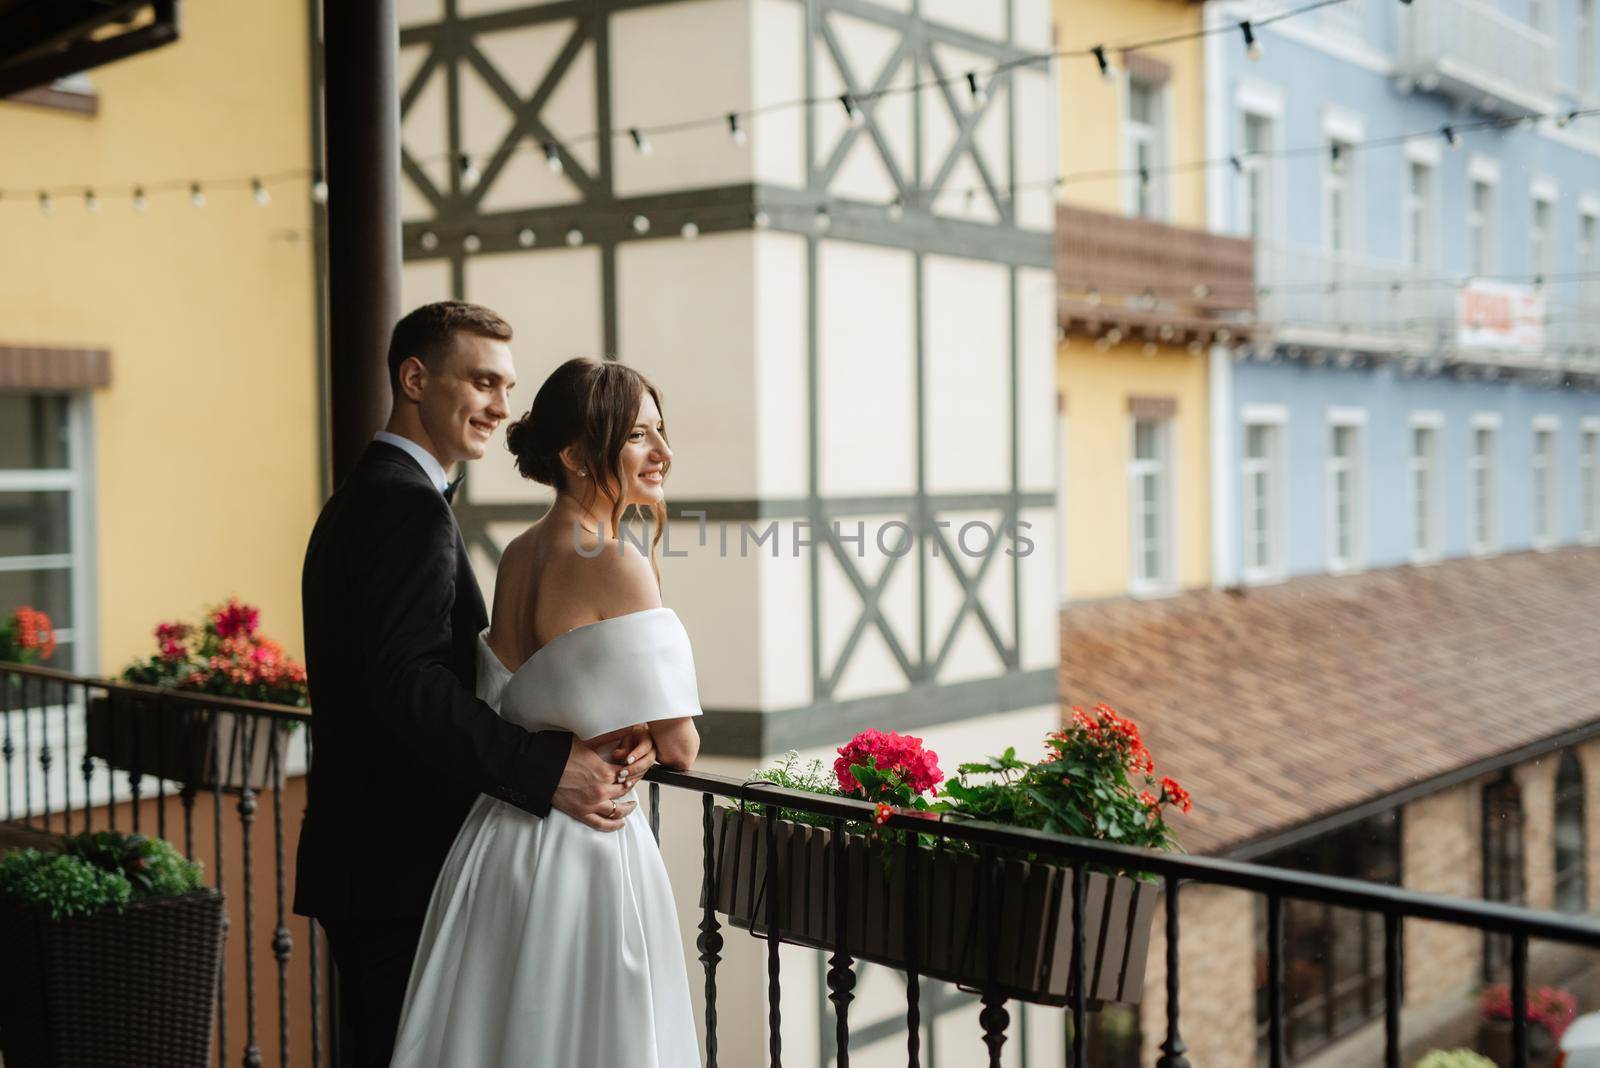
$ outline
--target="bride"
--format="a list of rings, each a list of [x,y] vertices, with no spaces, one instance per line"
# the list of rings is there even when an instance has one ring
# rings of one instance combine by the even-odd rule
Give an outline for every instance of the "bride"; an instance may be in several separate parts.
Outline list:
[[[665,1068],[700,1064],[677,914],[662,857],[642,814],[631,810],[614,833],[593,829],[554,810],[544,819],[481,794],[457,837],[434,889],[407,988],[392,1066],[399,1068],[526,1066]],[[664,528],[663,483],[671,462],[657,389],[635,370],[616,363],[574,358],[543,383],[528,414],[509,426],[507,444],[522,475],[558,491],[549,512],[505,548],[496,579],[492,623],[478,639],[477,694],[501,715],[531,730],[566,729],[603,754],[625,754],[648,730],[661,763],[686,770],[698,754],[698,694],[690,643],[678,616],[662,605],[654,553]],[[623,511],[630,504],[653,509],[656,532],[647,555],[617,533]]]

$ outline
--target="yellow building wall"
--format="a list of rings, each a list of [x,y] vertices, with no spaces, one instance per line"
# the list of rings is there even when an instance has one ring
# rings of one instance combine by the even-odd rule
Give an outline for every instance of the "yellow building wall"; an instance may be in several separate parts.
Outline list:
[[[1126,95],[1126,75],[1117,46],[1167,35],[1197,31],[1202,27],[1202,4],[1174,0],[1054,0],[1059,48],[1072,49],[1104,43],[1117,80],[1111,85],[1102,79],[1093,58],[1070,58],[1059,62],[1060,174],[1127,169],[1122,133]],[[1171,108],[1169,162],[1185,162],[1205,158],[1204,117],[1203,41],[1194,40],[1145,49],[1144,53],[1173,67],[1166,100]],[[1063,183],[1061,199],[1078,206],[1120,214],[1127,213],[1128,179],[1100,177]],[[1167,176],[1171,191],[1172,214],[1166,220],[1179,225],[1205,227],[1205,175],[1198,171]]]
[[[1206,359],[1179,347],[1161,346],[1153,356],[1143,356],[1143,344],[1126,342],[1101,352],[1092,340],[1073,333],[1058,348],[1058,388],[1065,394],[1062,470],[1063,527],[1066,597],[1077,600],[1127,595],[1131,576],[1131,507],[1128,468],[1132,450],[1132,425],[1128,402],[1129,396],[1171,396],[1177,403],[1172,432],[1174,500],[1175,574],[1178,587],[1191,588],[1210,583],[1210,508],[1209,459],[1210,437]]]
[[[94,515],[100,670],[109,674],[154,646],[149,632],[158,619],[195,616],[202,607],[233,594],[262,606],[262,627],[297,656],[300,649],[299,572],[306,539],[320,503],[310,203],[304,178],[271,187],[271,205],[258,207],[246,188],[209,188],[204,209],[190,206],[186,182],[307,169],[310,163],[307,9],[302,0],[263,0],[259,3],[185,4],[179,42],[90,72],[100,102],[97,116],[0,102],[0,189],[17,190],[93,185],[100,193],[100,211],[87,214],[81,196],[57,196],[53,215],[44,216],[34,200],[0,205],[0,342],[104,346],[112,353],[112,385],[92,396]],[[145,214],[133,212],[127,189],[169,180],[185,183],[176,193],[151,190]]]

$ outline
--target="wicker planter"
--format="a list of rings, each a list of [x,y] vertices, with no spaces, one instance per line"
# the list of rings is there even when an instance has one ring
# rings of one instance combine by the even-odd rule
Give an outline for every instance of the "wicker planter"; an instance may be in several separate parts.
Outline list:
[[[87,752],[116,769],[171,780],[201,790],[221,789],[236,792],[247,784],[258,793],[271,784],[273,753],[283,754],[285,728],[264,717],[202,709],[175,700],[168,702],[118,700],[115,704],[105,697],[91,698],[86,711]]]
[[[846,841],[847,900],[846,949],[854,958],[905,969],[981,991],[992,985],[1009,998],[1056,1006],[1067,1005],[1071,997],[1072,871],[1055,865],[1008,860],[1001,863],[996,939],[991,943],[978,859],[970,855],[908,848],[851,834]],[[1139,1001],[1158,890],[1154,883],[1090,873],[1085,876],[1085,971],[1089,1004]],[[835,879],[831,830],[780,820],[776,825],[780,940],[824,950],[836,949]],[[766,816],[724,808],[716,842],[716,907],[733,925],[764,935],[767,931]],[[914,859],[918,865],[914,963],[907,937],[906,872]]]
[[[5,931],[6,951],[0,955],[0,1054],[8,1068],[76,1068],[81,1065],[129,1068],[204,1068],[208,1063],[221,945],[222,897],[215,889],[177,897],[151,899],[83,918],[57,922],[11,905],[0,906],[0,930]]]

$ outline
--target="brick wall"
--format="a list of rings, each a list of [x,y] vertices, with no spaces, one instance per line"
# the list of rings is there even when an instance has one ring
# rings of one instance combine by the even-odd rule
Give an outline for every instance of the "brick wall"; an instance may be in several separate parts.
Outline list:
[[[1524,822],[1524,843],[1526,903],[1531,907],[1548,909],[1554,907],[1554,880],[1555,860],[1554,837],[1554,781],[1560,762],[1558,753],[1516,767],[1514,777],[1521,787]]]
[[[1252,895],[1219,887],[1190,885],[1180,892],[1180,949],[1181,1029],[1192,1068],[1242,1068],[1255,1062],[1255,905]],[[1142,1063],[1155,1064],[1166,1034],[1165,902],[1159,906],[1150,946],[1140,1023],[1143,1046]]]
[[[1402,882],[1408,889],[1471,898],[1481,895],[1481,785],[1471,782],[1425,798],[1406,807],[1402,814]],[[1412,1009],[1441,998],[1458,996],[1476,984],[1480,969],[1482,938],[1477,932],[1450,925],[1412,921],[1404,926],[1405,1002]]]

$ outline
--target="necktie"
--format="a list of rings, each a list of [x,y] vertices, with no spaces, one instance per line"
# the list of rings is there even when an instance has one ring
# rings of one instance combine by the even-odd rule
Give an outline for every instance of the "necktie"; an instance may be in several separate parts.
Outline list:
[[[449,482],[443,493],[444,497],[447,502],[452,502],[459,488],[465,479],[465,472],[453,480]]]

